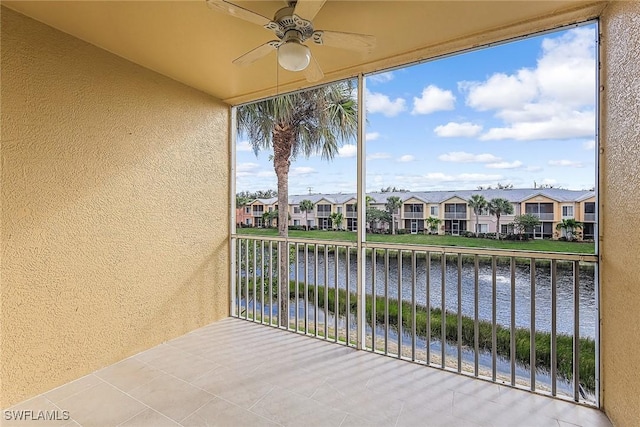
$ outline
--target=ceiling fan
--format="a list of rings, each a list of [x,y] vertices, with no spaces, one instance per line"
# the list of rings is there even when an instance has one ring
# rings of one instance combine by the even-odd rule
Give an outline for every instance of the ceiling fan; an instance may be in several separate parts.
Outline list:
[[[237,58],[232,63],[242,66],[250,64],[277,49],[278,64],[285,69],[292,71],[304,71],[308,81],[313,82],[320,80],[324,75],[319,65],[304,42],[310,38],[315,44],[362,51],[371,51],[375,45],[376,41],[375,37],[370,35],[320,30],[315,30],[312,21],[327,0],[293,0],[287,1],[287,5],[276,12],[273,19],[268,18],[249,10],[223,0],[206,0],[207,5],[213,9],[261,26],[275,33],[278,39],[269,41]]]

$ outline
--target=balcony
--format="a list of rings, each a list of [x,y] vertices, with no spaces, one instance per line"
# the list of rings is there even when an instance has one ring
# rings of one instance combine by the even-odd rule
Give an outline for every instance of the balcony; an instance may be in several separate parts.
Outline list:
[[[595,222],[596,220],[596,214],[594,213],[585,213],[584,216],[584,221],[587,222]]]
[[[262,217],[264,213],[264,211],[262,210],[258,211],[254,210],[253,212],[252,210],[252,216],[255,217]]]
[[[405,211],[403,215],[403,218],[406,219],[424,219],[424,212],[407,212]]]
[[[9,411],[67,410],[73,425],[170,426],[237,425],[318,425],[322,426],[361,425],[407,426],[422,425],[428,419],[432,425],[546,425],[612,426],[606,416],[596,409],[548,399],[528,392],[402,361],[286,332],[273,327],[253,324],[239,319],[228,318],[172,340],[12,407]],[[62,425],[58,422],[39,421],[38,426]]]
[[[346,211],[345,214],[345,218],[357,218],[357,211]]]
[[[354,243],[317,240],[234,236],[236,267],[232,288],[234,316],[253,322],[280,327],[289,331],[354,348],[489,381],[501,387],[529,390],[543,395],[596,406],[598,375],[595,364],[599,350],[597,340],[598,309],[594,306],[597,256],[593,255],[370,243],[365,243],[364,286],[359,286],[357,249]],[[287,279],[277,270],[281,261],[289,266]],[[274,284],[289,279],[289,287],[281,290]],[[446,313],[446,328],[441,328],[442,313]],[[286,254],[286,261],[278,259],[278,254]],[[279,321],[279,312],[288,314]]]
[[[329,211],[317,211],[316,213],[316,217],[319,218],[329,218],[331,214],[331,212]]]
[[[444,218],[447,219],[460,219],[464,220],[467,219],[467,213],[465,212],[445,212],[444,214]]]
[[[526,213],[534,216],[539,218],[542,221],[553,221],[554,219],[554,213],[548,213],[530,212],[526,212]]]

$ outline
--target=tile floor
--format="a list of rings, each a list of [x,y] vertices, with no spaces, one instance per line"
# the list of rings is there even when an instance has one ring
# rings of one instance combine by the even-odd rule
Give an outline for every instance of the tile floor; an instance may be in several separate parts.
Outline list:
[[[612,426],[605,415],[597,410],[410,363],[317,340],[236,319],[229,318],[200,329],[117,363],[15,406],[10,410],[67,411],[72,419],[65,421],[12,422],[3,417],[1,425],[70,426],[274,426],[521,426],[585,427]]]

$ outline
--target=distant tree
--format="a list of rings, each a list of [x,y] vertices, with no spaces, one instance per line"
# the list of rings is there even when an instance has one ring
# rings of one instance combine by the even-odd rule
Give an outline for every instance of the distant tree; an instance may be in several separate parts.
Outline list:
[[[506,184],[501,184],[499,181],[496,186],[497,189],[512,189],[514,188],[513,184],[510,183]]]
[[[513,223],[514,231],[522,235],[529,232],[533,232],[533,229],[540,224],[540,220],[537,216],[530,214],[523,214],[515,217]]]
[[[342,226],[343,218],[344,220],[343,214],[338,212],[335,212],[329,215],[332,222],[333,227],[339,230],[341,230]]]
[[[508,215],[513,213],[514,209],[512,204],[508,200],[501,198],[493,198],[488,203],[489,214],[496,216],[497,223],[496,224],[497,230],[496,235],[499,240],[500,238],[500,217],[504,214]]]
[[[568,241],[572,241],[574,238],[574,234],[576,229],[582,229],[584,225],[580,222],[572,218],[568,219],[563,219],[556,227],[557,230],[565,230],[566,236]]]
[[[366,221],[369,225],[369,227],[372,231],[378,225],[378,226],[383,223],[389,223],[391,219],[389,213],[385,211],[381,210],[377,208],[369,207],[366,211]]]
[[[299,207],[300,211],[305,213],[305,230],[308,230],[308,221],[307,216],[309,211],[313,211],[314,207],[314,206],[313,202],[307,199],[300,201]]]
[[[432,232],[437,232],[437,229],[440,223],[441,223],[441,219],[434,217],[430,217],[426,219],[426,220],[428,227],[428,229]]]
[[[381,188],[380,192],[382,193],[395,192],[408,192],[411,190],[400,188],[398,188],[389,186],[385,188]]]
[[[395,234],[395,223],[394,219],[396,215],[396,210],[399,210],[402,205],[402,202],[400,198],[396,196],[389,196],[386,201],[385,207],[391,218],[391,226],[392,234]]]
[[[482,210],[487,208],[487,202],[483,195],[473,195],[468,201],[469,208],[472,208],[476,218],[475,225],[475,234],[478,235],[478,228],[479,216]]]

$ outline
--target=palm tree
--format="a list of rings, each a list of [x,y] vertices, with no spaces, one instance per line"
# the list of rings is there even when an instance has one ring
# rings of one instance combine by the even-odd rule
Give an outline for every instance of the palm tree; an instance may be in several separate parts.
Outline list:
[[[468,206],[473,209],[474,214],[476,219],[475,226],[475,234],[478,235],[478,226],[479,218],[478,218],[480,214],[483,209],[487,208],[487,202],[483,195],[472,195],[468,202]]]
[[[395,216],[395,211],[399,209],[402,206],[402,202],[400,198],[396,196],[389,196],[385,205],[386,210],[390,213],[391,219],[391,224],[392,234],[395,234],[395,222],[394,220]]]
[[[323,159],[330,160],[337,154],[340,144],[356,137],[357,127],[357,104],[353,96],[353,86],[348,80],[334,84],[304,91],[284,95],[239,107],[236,112],[238,133],[244,134],[248,139],[255,153],[264,150],[272,151],[274,168],[277,178],[278,206],[288,206],[288,177],[291,162],[299,155],[307,157],[313,154],[320,154]],[[281,237],[288,237],[287,209],[281,209],[279,213],[278,232]],[[288,322],[288,298],[281,298],[280,322],[284,327]],[[288,278],[289,266],[285,257],[281,257],[279,266],[282,278]],[[289,295],[288,280],[282,280],[280,287],[281,296]],[[287,253],[287,245],[285,241],[281,245],[281,253]]]
[[[566,233],[568,242],[573,240],[574,232],[577,228],[582,229],[583,227],[583,223],[571,218],[568,219],[563,219],[562,222],[558,223],[556,227],[557,230],[561,230],[564,229]]]
[[[333,212],[330,216],[333,226],[339,230],[341,229],[341,226],[344,218],[342,213],[338,212]]]
[[[300,201],[299,207],[300,211],[304,212],[305,214],[305,230],[308,230],[308,218],[307,220],[308,211],[312,211],[314,210],[314,206],[313,202],[307,199]]]
[[[514,211],[513,205],[507,200],[502,198],[494,198],[489,201],[487,206],[490,214],[496,216],[497,224],[496,223],[497,230],[496,235],[499,240],[500,238],[500,216],[503,214],[512,214]]]
[[[441,223],[441,219],[440,219],[436,217],[430,217],[426,219],[426,221],[428,225],[429,230],[433,232],[433,231],[437,232],[438,225]]]

